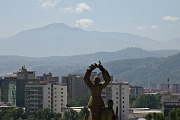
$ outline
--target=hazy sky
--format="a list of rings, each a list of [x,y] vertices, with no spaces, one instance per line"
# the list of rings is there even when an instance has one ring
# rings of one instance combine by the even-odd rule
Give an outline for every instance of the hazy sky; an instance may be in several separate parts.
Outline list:
[[[48,24],[55,23],[64,23],[72,27],[80,27],[88,31],[96,31],[119,32],[123,32],[130,33],[152,38],[161,41],[165,40],[169,40],[180,37],[180,0],[0,0],[0,37],[5,37],[13,35],[21,31],[33,28],[41,27]]]

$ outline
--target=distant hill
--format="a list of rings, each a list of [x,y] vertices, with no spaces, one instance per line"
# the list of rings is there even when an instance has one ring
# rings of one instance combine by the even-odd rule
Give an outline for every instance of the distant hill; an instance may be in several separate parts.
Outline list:
[[[16,55],[32,57],[38,57],[61,56],[65,56],[63,55],[69,56],[74,55],[96,53],[94,52],[100,51],[111,52],[124,49],[128,47],[138,47],[147,50],[151,50],[170,49],[168,48],[175,49],[180,49],[179,41],[178,44],[174,44],[175,43],[170,44],[171,42],[165,43],[167,42],[160,42],[152,39],[131,34],[127,33],[104,32],[90,31],[85,31],[81,29],[77,28],[74,28],[62,23],[54,23],[49,25],[39,28],[32,29],[23,31],[13,36],[5,38],[0,39],[0,55]],[[175,46],[176,45],[176,47],[172,47]]]
[[[179,57],[176,55],[172,56],[170,55],[176,54],[180,52],[179,50],[170,50],[148,51],[138,48],[127,48],[125,49],[113,52],[100,52],[92,54],[79,55],[73,56],[63,56],[41,57],[34,57],[12,56],[0,56],[0,75],[2,75],[6,73],[10,73],[18,71],[21,67],[21,66],[25,65],[28,70],[35,70],[37,75],[41,75],[44,73],[52,72],[55,75],[61,76],[63,75],[84,73],[84,72],[89,64],[96,62],[96,63],[100,60],[105,67],[109,70],[110,74],[114,76],[114,78],[119,80],[132,82],[142,84],[145,82],[148,82],[158,80],[156,81],[164,80],[167,76],[168,74],[162,69],[169,69],[162,66],[163,65],[171,66],[171,64],[172,64],[172,71],[173,71],[175,65],[174,64],[179,61],[174,61]],[[173,63],[169,63],[170,62],[170,58],[172,59]],[[166,57],[169,56],[171,57]]]
[[[163,83],[167,83],[167,78],[170,78],[170,82],[173,83],[180,83],[180,53],[177,54],[163,58],[141,58],[137,59],[121,60],[109,62],[108,61],[105,65],[114,77],[116,79],[119,81],[125,81],[135,85],[147,86],[149,82],[150,83],[156,82]]]

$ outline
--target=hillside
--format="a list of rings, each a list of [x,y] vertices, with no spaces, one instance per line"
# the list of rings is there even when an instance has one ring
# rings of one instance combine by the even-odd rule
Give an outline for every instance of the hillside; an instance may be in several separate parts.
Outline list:
[[[170,82],[173,83],[180,83],[180,73],[180,53],[167,57],[163,58],[143,58],[137,59],[121,60],[109,62],[104,65],[106,65],[108,69],[114,77],[116,79],[120,81],[126,81],[131,83],[132,84],[136,85],[147,86],[148,83],[159,82],[163,83],[167,83],[167,78],[170,78]]]
[[[37,75],[41,75],[44,73],[50,72],[57,76],[67,75],[72,73],[76,74],[80,73],[84,73],[85,69],[92,63],[97,62],[100,60],[105,67],[109,70],[110,74],[114,76],[114,80],[127,81],[136,84],[141,85],[150,82],[157,81],[166,82],[167,77],[173,78],[171,79],[176,82],[180,79],[179,74],[179,58],[180,60],[179,50],[170,50],[152,51],[148,51],[138,48],[129,48],[113,52],[100,52],[92,54],[79,55],[73,56],[63,56],[41,57],[33,57],[11,56],[0,56],[0,76],[6,73],[10,73],[18,71],[21,67],[21,66],[25,65],[28,70],[35,70]]]

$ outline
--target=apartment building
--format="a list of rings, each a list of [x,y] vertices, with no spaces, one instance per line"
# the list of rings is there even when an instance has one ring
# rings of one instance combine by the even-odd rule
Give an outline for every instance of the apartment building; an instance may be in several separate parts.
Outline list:
[[[128,120],[129,110],[129,83],[121,82],[112,82],[112,99],[114,103],[113,108],[115,111],[116,109],[117,106],[118,108],[118,120]]]
[[[68,100],[69,99],[71,99],[75,97],[79,97],[83,95],[84,94],[90,94],[90,90],[89,89],[85,84],[83,78],[83,76],[82,75],[78,75],[74,74],[74,75],[69,74],[68,76],[62,76],[61,80],[62,82],[62,84],[67,85]]]
[[[144,92],[144,88],[139,86],[130,86],[130,94],[132,95],[139,96],[137,95],[142,95]]]
[[[32,114],[35,111],[40,108],[48,108],[52,111],[54,112],[61,113],[63,108],[65,108],[67,104],[67,86],[65,86],[61,84],[56,83],[48,81],[42,81],[40,82],[29,82],[29,83],[25,85],[25,90],[26,94],[25,101],[25,107],[26,111],[28,114]]]
[[[170,92],[175,93],[180,93],[180,84],[172,84],[172,91]]]
[[[0,78],[0,90],[1,100],[4,102],[9,102],[19,107],[24,107],[25,105],[25,83],[30,81],[34,81],[36,80],[35,75],[35,71],[30,71],[25,68],[25,66],[24,66],[18,71],[13,73],[7,74],[6,74]]]

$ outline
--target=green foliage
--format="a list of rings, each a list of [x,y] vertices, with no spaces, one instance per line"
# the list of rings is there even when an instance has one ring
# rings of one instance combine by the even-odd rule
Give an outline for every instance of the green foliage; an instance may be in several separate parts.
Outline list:
[[[50,119],[54,120],[52,119],[57,120],[63,116],[59,113],[51,112],[49,108],[44,108],[46,109],[38,109],[33,115],[34,118],[38,120],[52,120]]]
[[[83,107],[79,113],[72,109],[70,109],[64,113],[64,115],[62,119],[59,120],[84,120],[89,118],[89,111],[87,107],[84,107],[84,109]]]
[[[79,114],[80,118],[85,119],[86,117],[86,120],[89,116],[90,112],[87,107],[85,107],[82,109],[81,110]]]
[[[161,113],[150,113],[145,116],[146,120],[164,120],[163,114]]]
[[[134,107],[134,102],[136,101],[137,97],[138,96],[132,95],[130,93],[129,97],[129,101],[130,107]]]
[[[82,106],[86,106],[88,102],[89,98],[89,95],[85,94],[80,97],[76,97],[72,99],[68,100],[68,108],[69,106],[73,107]]]
[[[160,103],[160,96],[159,98],[160,95],[145,94],[138,96],[135,102],[135,107],[144,108],[156,109],[160,108],[161,104]]]
[[[17,108],[19,109],[14,109],[4,110],[0,112],[0,120],[19,120],[28,118],[27,114],[26,114],[22,108]]]
[[[169,116],[164,119],[167,120],[180,120],[180,108],[176,109],[174,109],[169,112]]]
[[[75,110],[71,109],[70,110],[65,112],[64,115],[63,119],[64,118],[66,120],[79,120],[79,116],[77,112]]]
[[[31,117],[29,115],[29,118],[26,112],[23,112],[25,111],[21,108],[16,109],[4,110],[0,112],[0,120],[25,120],[23,119],[30,120],[60,120],[61,117],[62,119],[62,115],[59,113],[51,112],[50,109],[46,108],[47,109],[39,109],[36,111],[34,113]]]

